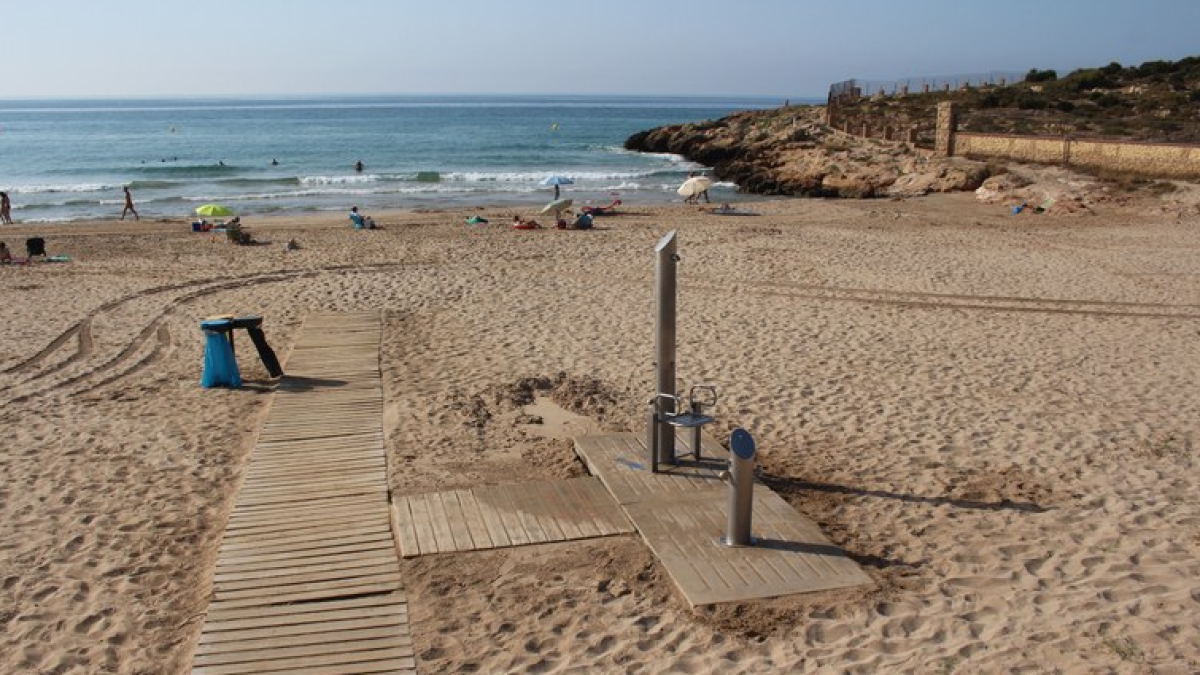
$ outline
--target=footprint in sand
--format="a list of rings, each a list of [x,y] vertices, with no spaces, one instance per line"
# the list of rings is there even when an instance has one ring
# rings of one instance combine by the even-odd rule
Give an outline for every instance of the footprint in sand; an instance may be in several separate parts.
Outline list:
[[[594,657],[598,657],[607,653],[615,646],[616,638],[612,636],[604,636],[598,643],[591,646],[586,650],[589,655]]]
[[[59,590],[59,586],[50,586],[44,587],[32,594],[32,598],[35,602],[39,603],[51,596]]]
[[[104,617],[103,613],[95,613],[88,616],[82,620],[74,627],[74,631],[79,634],[91,635],[94,628],[103,621]]]

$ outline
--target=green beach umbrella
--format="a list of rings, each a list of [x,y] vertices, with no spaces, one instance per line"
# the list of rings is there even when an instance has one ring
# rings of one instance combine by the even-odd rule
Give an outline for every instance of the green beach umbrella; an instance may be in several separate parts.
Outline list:
[[[234,215],[233,209],[219,204],[206,204],[196,208],[195,213],[198,215],[208,217],[225,217]]]

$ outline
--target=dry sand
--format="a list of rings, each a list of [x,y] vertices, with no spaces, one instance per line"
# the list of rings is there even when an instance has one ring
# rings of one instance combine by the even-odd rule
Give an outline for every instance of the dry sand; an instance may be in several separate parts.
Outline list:
[[[240,360],[250,386],[236,391],[200,389],[203,316],[227,312],[264,314],[267,337],[284,359],[306,313],[381,310],[389,478],[394,491],[410,492],[582,474],[568,436],[584,429],[635,430],[652,387],[653,243],[670,228],[681,233],[679,380],[721,385],[718,437],[741,425],[757,437],[764,479],[854,556],[878,583],[878,588],[691,610],[637,536],[404,561],[421,672],[763,673],[768,672],[1200,672],[1200,501],[1195,474],[1200,409],[1200,223],[1156,202],[1105,206],[1088,215],[1014,215],[959,194],[902,202],[773,201],[755,205],[760,217],[717,217],[686,206],[629,207],[591,232],[509,230],[513,209],[380,214],[383,231],[353,232],[338,216],[249,221],[249,229],[270,245],[239,247],[163,222],[2,228],[10,247],[36,232],[73,263],[0,267],[0,405],[4,437],[0,461],[0,673],[179,673],[187,670],[204,615],[217,547],[259,424],[273,399],[265,371],[249,354]],[[492,226],[467,227],[464,218],[479,212]]]

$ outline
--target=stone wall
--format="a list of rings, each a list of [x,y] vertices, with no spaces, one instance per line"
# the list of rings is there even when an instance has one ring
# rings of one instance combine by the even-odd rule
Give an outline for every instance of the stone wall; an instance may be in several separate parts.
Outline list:
[[[977,157],[994,157],[1039,163],[1049,163],[1062,164],[1067,158],[1066,151],[1066,141],[1061,138],[962,133],[957,131],[953,136],[951,153],[956,156]]]
[[[948,157],[952,155],[954,148],[954,140],[957,123],[955,107],[952,102],[940,102],[937,107],[937,114],[935,128],[935,156]]]
[[[1200,146],[1192,145],[1127,142],[1096,139],[1074,139],[1067,137],[1042,137],[988,134],[962,133],[956,131],[955,111],[951,103],[939,103],[935,154],[941,156],[965,156],[975,158],[1002,158],[1035,163],[1059,164],[1166,177],[1187,178],[1200,177]]]
[[[1067,141],[1068,164],[1098,167],[1151,175],[1177,177],[1200,177],[1200,146],[1176,144],[1125,143],[1075,139]]]

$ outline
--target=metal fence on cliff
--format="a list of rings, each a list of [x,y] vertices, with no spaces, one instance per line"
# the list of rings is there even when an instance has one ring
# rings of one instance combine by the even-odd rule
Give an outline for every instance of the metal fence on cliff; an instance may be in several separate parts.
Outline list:
[[[1026,74],[1018,72],[995,71],[986,73],[930,77],[916,77],[890,81],[853,79],[832,84],[829,91],[829,103],[850,101],[866,96],[884,95],[888,96],[951,90],[956,90],[966,86],[975,87],[991,85],[1002,86],[1024,81]]]

